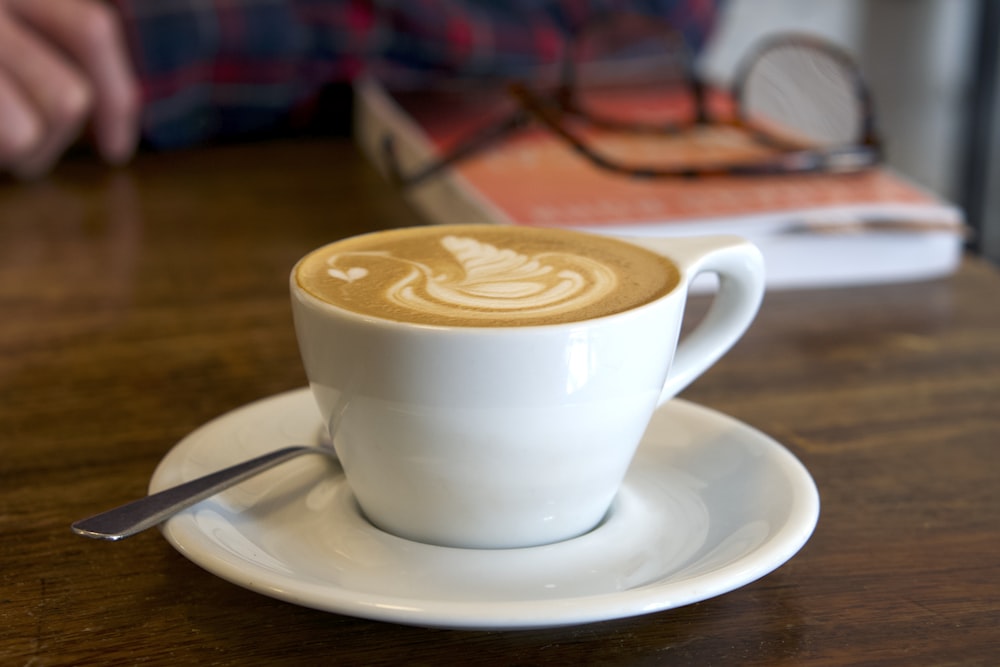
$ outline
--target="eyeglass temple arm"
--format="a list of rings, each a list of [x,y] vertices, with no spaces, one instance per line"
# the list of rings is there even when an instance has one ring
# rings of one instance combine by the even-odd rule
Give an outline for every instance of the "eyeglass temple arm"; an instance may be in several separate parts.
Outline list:
[[[480,151],[514,131],[526,125],[530,120],[530,115],[522,110],[518,110],[498,123],[481,128],[462,140],[458,144],[439,159],[430,162],[410,174],[403,174],[396,151],[395,137],[388,133],[383,136],[381,150],[384,163],[389,178],[395,185],[406,188],[412,187],[447,170],[457,163]]]

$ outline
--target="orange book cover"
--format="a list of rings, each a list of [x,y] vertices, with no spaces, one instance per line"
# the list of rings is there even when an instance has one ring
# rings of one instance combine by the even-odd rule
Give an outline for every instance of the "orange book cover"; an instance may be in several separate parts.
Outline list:
[[[703,233],[735,233],[748,237],[762,247],[775,283],[783,286],[863,283],[937,276],[954,270],[960,257],[963,223],[960,210],[888,169],[878,168],[850,174],[799,174],[784,176],[727,176],[639,179],[601,170],[540,124],[531,124],[453,166],[448,173],[413,187],[409,196],[431,222],[489,222],[507,224],[572,227],[602,233],[656,236]],[[357,87],[357,136],[375,163],[383,159],[378,150],[385,137],[392,135],[404,173],[448,152],[461,138],[511,113],[513,102],[501,95],[454,92],[389,93],[376,82],[368,81]],[[588,140],[602,152],[630,164],[652,159],[684,162],[723,163],[759,159],[770,150],[732,127],[715,127],[662,139],[583,128]],[[857,266],[853,273],[820,266],[826,261],[864,262],[866,251],[872,254],[871,267]],[[837,254],[837,258],[792,257],[803,252]],[[822,246],[804,237],[824,239]],[[714,103],[724,113],[725,100]]]

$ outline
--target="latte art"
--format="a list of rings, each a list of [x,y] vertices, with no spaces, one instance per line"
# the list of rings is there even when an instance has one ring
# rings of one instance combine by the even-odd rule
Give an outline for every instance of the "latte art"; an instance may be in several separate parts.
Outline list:
[[[472,225],[466,226],[401,229],[348,239],[317,250],[302,261],[295,275],[300,285],[317,298],[356,312],[395,320],[470,326],[509,326],[582,320],[624,310],[668,292],[676,282],[676,269],[666,259],[645,250],[620,241],[559,230],[545,230]]]
[[[431,313],[444,317],[495,319],[498,311],[515,318],[572,311],[596,302],[610,293],[617,284],[615,273],[605,266],[591,259],[570,253],[540,253],[530,257],[508,248],[502,249],[474,238],[448,235],[439,241],[454,259],[454,266],[439,266],[437,271],[425,263],[380,252],[353,252],[332,255],[327,261],[330,277],[351,282],[365,279],[378,280],[380,275],[373,275],[370,269],[356,265],[341,267],[363,258],[378,261],[405,263],[411,270],[405,277],[386,288],[383,296],[390,304],[424,313]]]

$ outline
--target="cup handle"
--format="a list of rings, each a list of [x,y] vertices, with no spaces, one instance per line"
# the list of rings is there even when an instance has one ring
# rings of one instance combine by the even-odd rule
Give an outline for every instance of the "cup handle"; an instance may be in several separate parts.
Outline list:
[[[738,341],[755,317],[764,295],[765,279],[763,258],[758,248],[750,242],[735,236],[705,236],[707,237],[633,238],[626,239],[669,258],[677,264],[681,272],[682,282],[679,288],[687,291],[696,276],[704,272],[716,273],[719,277],[719,288],[710,307],[703,320],[679,342],[669,374],[658,401],[660,405],[680,392],[710,367]]]

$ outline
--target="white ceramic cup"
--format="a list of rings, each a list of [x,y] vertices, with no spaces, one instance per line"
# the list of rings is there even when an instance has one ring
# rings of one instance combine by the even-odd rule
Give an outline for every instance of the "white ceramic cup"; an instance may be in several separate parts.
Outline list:
[[[301,288],[291,273],[292,306],[299,345],[310,385],[362,512],[376,526],[399,537],[444,546],[475,548],[515,548],[551,543],[587,533],[604,519],[654,411],[714,364],[743,334],[757,312],[764,290],[763,261],[755,246],[734,236],[663,239],[628,239],[671,259],[680,272],[679,285],[654,301],[617,314],[571,323],[513,327],[428,326],[363,316],[319,300]],[[718,273],[721,285],[705,318],[677,345],[688,289],[695,275],[705,272]]]

